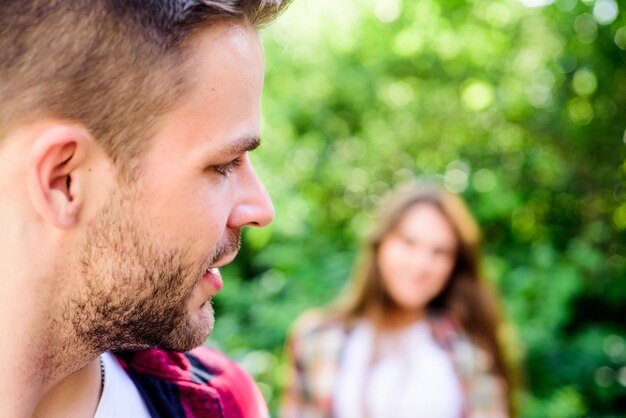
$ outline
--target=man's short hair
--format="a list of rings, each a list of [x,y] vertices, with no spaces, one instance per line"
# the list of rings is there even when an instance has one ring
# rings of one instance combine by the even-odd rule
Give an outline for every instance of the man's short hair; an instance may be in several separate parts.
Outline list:
[[[122,173],[129,174],[130,164],[146,147],[146,139],[152,135],[158,118],[172,107],[186,89],[184,68],[189,51],[189,39],[200,29],[225,20],[245,22],[258,27],[270,22],[286,7],[288,0],[0,0],[0,145],[8,132],[19,123],[46,117],[81,123],[103,147]]]

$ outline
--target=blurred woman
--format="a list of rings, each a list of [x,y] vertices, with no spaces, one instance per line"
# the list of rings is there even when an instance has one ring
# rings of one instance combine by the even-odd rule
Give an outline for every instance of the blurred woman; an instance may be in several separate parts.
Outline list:
[[[307,313],[296,321],[287,344],[289,375],[282,402],[281,418],[323,417],[349,418],[410,417],[449,418],[498,418],[511,416],[511,379],[497,337],[499,323],[496,298],[486,287],[480,275],[479,228],[460,198],[431,183],[414,182],[392,191],[385,204],[381,206],[376,226],[364,244],[359,264],[345,295],[329,307]]]

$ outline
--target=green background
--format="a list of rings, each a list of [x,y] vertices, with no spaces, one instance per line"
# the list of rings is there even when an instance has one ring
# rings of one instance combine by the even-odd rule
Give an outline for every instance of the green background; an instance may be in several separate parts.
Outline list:
[[[327,303],[340,292],[349,277],[359,242],[370,226],[372,209],[389,187],[415,175],[433,176],[466,199],[483,228],[487,276],[502,294],[507,323],[502,332],[520,362],[526,388],[519,393],[522,417],[626,417],[626,159],[626,4],[609,0],[561,0],[536,8],[511,0],[297,0],[277,23],[263,31],[266,54],[266,84],[263,102],[263,146],[252,158],[276,205],[276,219],[270,227],[245,231],[242,251],[234,264],[223,270],[226,285],[216,299],[217,325],[209,341],[239,361],[255,377],[275,416],[283,373],[283,344],[290,325],[305,309]]]

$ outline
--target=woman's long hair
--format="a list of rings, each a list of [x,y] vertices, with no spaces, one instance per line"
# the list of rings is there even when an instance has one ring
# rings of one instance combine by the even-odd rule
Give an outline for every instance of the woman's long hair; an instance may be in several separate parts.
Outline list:
[[[380,207],[374,228],[364,242],[353,276],[346,293],[331,306],[330,313],[349,323],[358,318],[365,317],[384,317],[384,313],[397,307],[384,287],[377,261],[378,250],[383,239],[397,227],[409,209],[419,204],[433,205],[445,216],[453,228],[457,237],[456,259],[451,276],[441,292],[426,306],[429,312],[446,314],[464,330],[474,342],[489,352],[494,360],[494,371],[505,380],[507,384],[510,410],[512,405],[511,398],[512,376],[503,355],[497,333],[500,322],[498,302],[495,295],[483,280],[481,270],[480,231],[473,217],[462,200],[457,196],[446,191],[435,183],[420,181],[412,181],[392,191]]]

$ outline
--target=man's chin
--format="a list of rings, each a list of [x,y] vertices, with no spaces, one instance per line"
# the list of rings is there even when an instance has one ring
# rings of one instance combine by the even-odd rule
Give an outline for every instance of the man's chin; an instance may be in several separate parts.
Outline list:
[[[214,325],[214,312],[210,302],[206,302],[198,311],[192,313],[185,326],[175,331],[179,338],[173,338],[173,343],[171,347],[166,348],[175,351],[188,351],[204,343],[208,338],[212,332]]]
[[[136,351],[155,348],[169,351],[184,352],[188,351],[201,345],[207,340],[213,329],[214,321],[214,316],[212,306],[208,303],[200,309],[192,313],[183,321],[176,326],[166,335],[163,334],[148,336],[144,339],[140,338],[126,344],[121,344],[114,348],[113,351]]]
[[[195,338],[193,338],[194,342],[192,346],[185,351],[196,347],[204,343],[209,337],[213,330],[215,321],[214,312],[213,308],[210,302],[206,302],[203,306],[198,314],[198,316],[191,321],[195,326],[190,326],[190,334],[193,334]]]

